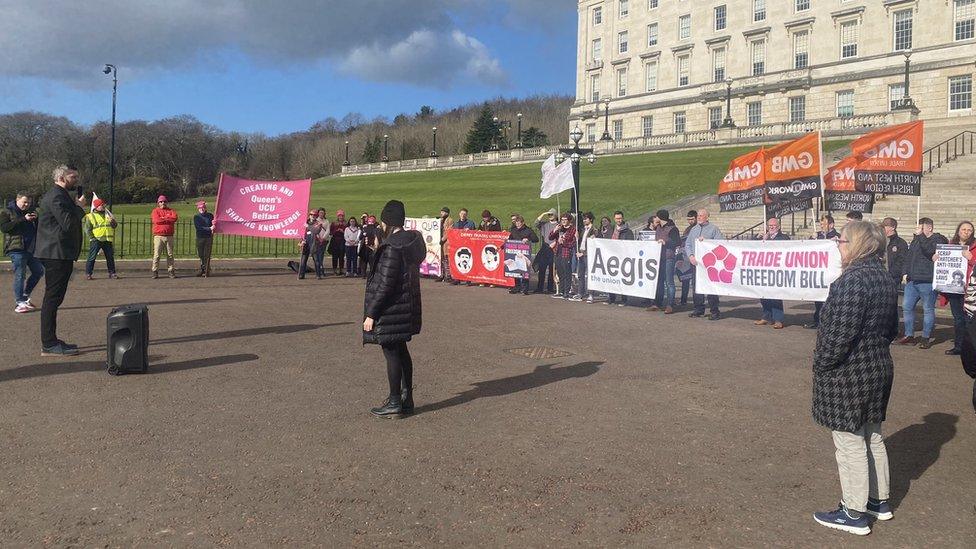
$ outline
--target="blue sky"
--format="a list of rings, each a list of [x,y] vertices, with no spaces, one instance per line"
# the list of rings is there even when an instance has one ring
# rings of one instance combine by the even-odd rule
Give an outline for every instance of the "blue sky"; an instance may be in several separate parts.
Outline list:
[[[0,113],[33,110],[64,116],[83,124],[109,119],[111,102],[111,79],[100,72],[104,62],[119,66],[119,120],[156,119],[187,113],[225,130],[277,134],[306,129],[318,120],[358,111],[369,118],[415,112],[426,103],[439,110],[500,96],[517,97],[548,93],[573,94],[575,77],[576,5],[574,0],[296,0],[281,2],[258,0],[171,0],[164,2],[145,0],[0,0],[0,91]]]

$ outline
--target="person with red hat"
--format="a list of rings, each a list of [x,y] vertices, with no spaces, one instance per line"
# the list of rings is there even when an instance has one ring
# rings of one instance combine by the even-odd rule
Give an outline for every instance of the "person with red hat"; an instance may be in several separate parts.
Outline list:
[[[174,243],[175,225],[178,219],[178,214],[168,207],[168,198],[164,195],[160,195],[157,200],[157,207],[151,212],[153,240],[153,257],[151,266],[152,278],[157,280],[160,255],[165,247],[167,258],[167,268],[170,278],[176,278],[174,255],[173,249]]]
[[[196,276],[201,277],[208,277],[210,274],[210,264],[212,251],[214,222],[214,218],[213,214],[207,211],[207,203],[202,200],[196,203],[198,212],[193,219],[196,236],[196,246],[200,263],[200,268]]]
[[[109,278],[118,278],[115,266],[113,244],[117,222],[111,212],[107,211],[104,200],[96,198],[92,203],[92,210],[83,219],[83,231],[89,242],[89,250],[86,265],[86,279],[93,280],[94,267],[99,251],[103,251],[106,261]]]

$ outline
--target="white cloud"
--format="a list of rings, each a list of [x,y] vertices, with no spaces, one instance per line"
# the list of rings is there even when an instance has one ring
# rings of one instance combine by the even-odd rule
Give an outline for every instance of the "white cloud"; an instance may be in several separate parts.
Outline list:
[[[122,66],[129,75],[190,66],[202,60],[219,60],[221,51],[238,50],[261,63],[313,63],[323,60],[337,63],[345,72],[367,79],[442,86],[463,77],[492,86],[504,81],[504,70],[482,43],[457,29],[449,13],[460,5],[453,0],[293,0],[278,2],[271,0],[160,0],[0,0],[0,77],[34,77],[78,85],[102,76],[97,72],[106,61]]]

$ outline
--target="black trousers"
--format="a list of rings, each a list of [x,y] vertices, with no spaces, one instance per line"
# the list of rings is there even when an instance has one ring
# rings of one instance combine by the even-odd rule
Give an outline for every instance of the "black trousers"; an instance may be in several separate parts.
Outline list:
[[[537,260],[538,274],[537,293],[542,293],[543,291],[554,292],[554,285],[553,271],[554,255],[546,244],[540,251]]]
[[[691,280],[681,280],[681,285],[680,304],[686,304]]]
[[[559,293],[565,297],[570,297],[570,295],[572,284],[572,267],[571,258],[557,257],[555,261],[559,279],[558,289]]]
[[[332,259],[332,263],[334,272],[340,272],[344,270],[345,264],[345,248],[344,243],[341,250],[335,250],[331,252]]]
[[[387,362],[387,369],[390,392],[390,397],[395,397],[399,399],[404,389],[412,389],[412,377],[413,373],[412,360],[407,347],[407,343],[404,341],[381,346]]]
[[[63,302],[73,268],[74,262],[70,260],[40,259],[45,269],[45,292],[42,304],[40,321],[41,325],[41,340],[43,348],[52,347],[58,343],[57,330],[57,317],[58,309]]]
[[[700,314],[704,314],[706,300],[711,313],[719,314],[719,296],[715,295],[704,295],[696,292],[693,297],[694,311]]]

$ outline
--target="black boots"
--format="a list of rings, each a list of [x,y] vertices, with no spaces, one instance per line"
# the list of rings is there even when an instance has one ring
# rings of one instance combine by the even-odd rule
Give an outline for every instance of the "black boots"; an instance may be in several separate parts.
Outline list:
[[[401,395],[391,396],[386,399],[380,407],[372,408],[371,413],[377,416],[381,416],[404,415],[412,413],[414,409],[414,403],[412,395],[412,390],[404,388]]]
[[[403,388],[401,395],[401,409],[403,414],[411,414],[414,410],[414,401],[412,395],[412,388]]]

